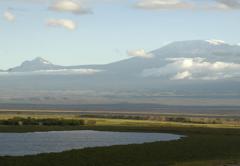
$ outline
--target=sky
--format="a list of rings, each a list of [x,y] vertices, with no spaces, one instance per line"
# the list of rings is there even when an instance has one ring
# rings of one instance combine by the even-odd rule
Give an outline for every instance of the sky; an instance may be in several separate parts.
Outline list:
[[[161,47],[169,42],[185,40],[194,40],[219,39],[233,44],[240,43],[240,0],[153,0],[1,0],[0,3],[0,63],[0,69],[6,69],[18,65],[23,61],[32,59],[36,57],[42,57],[56,64],[63,65],[102,64],[108,63],[131,57],[137,51],[137,55],[144,55],[148,52]]]

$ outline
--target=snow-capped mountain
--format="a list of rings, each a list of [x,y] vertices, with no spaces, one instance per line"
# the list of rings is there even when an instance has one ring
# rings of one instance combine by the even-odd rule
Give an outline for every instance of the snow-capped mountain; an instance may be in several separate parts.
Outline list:
[[[69,103],[88,103],[123,102],[135,102],[139,101],[143,102],[164,103],[170,101],[168,97],[173,97],[175,103],[186,103],[188,100],[191,105],[196,98],[196,104],[199,104],[198,97],[202,96],[214,98],[210,104],[219,103],[223,103],[218,97],[231,98],[228,104],[239,104],[240,92],[240,46],[230,44],[217,40],[196,40],[192,41],[183,41],[173,42],[160,48],[150,52],[151,56],[147,58],[139,57],[133,57],[120,61],[103,65],[59,66],[41,58],[36,58],[33,60],[24,62],[19,66],[10,69],[4,72],[0,72],[0,102],[4,100],[12,102],[30,102],[45,103],[56,103],[60,102]],[[194,98],[183,99],[185,96],[194,96]],[[38,97],[32,98],[33,94]],[[11,93],[13,88],[15,93]],[[181,102],[178,96],[181,96]],[[208,98],[206,102],[211,101]],[[164,96],[167,96],[166,101]]]
[[[11,68],[6,71],[0,71],[2,75],[20,76],[24,76],[45,75],[53,75],[51,76],[58,75],[91,75],[102,71],[100,70],[88,68],[87,67],[87,66],[82,67],[80,66],[64,66],[56,65],[40,57],[38,57],[32,60],[25,61],[19,66],[12,68]]]
[[[184,41],[174,42],[168,45],[152,52],[157,55],[163,56],[166,58],[187,57],[192,57],[190,58],[196,57],[209,58],[215,60],[219,60],[223,58],[226,58],[223,60],[230,60],[232,57],[235,61],[236,57],[238,60],[240,57],[239,58],[240,47],[236,45],[234,45],[228,44],[222,41],[214,40],[205,40],[207,41],[201,40],[197,40],[193,41]]]
[[[38,57],[30,61],[23,62],[20,66],[14,67],[8,70],[8,72],[27,72],[53,70],[73,70],[86,69],[101,70],[106,72],[104,73],[119,75],[139,76],[145,69],[158,68],[165,66],[171,62],[178,60],[183,60],[183,59],[191,61],[202,60],[203,63],[207,62],[213,64],[217,62],[229,64],[230,63],[240,63],[240,46],[228,44],[221,40],[194,40],[192,41],[183,41],[173,42],[156,50],[150,52],[151,55],[155,55],[150,58],[133,57],[125,60],[119,61],[113,63],[102,65],[91,65],[69,66],[64,66],[56,65],[42,58]]]
[[[141,73],[143,70],[153,68],[159,68],[165,66],[170,63],[170,61],[174,60],[181,58],[190,58],[194,59],[198,58],[204,59],[210,63],[220,62],[233,63],[240,63],[240,47],[237,45],[232,45],[221,41],[199,40],[192,41],[183,41],[173,42],[167,45],[155,50],[150,52],[154,56],[151,58],[144,58],[136,57],[120,61],[106,65],[106,68],[110,71],[117,71],[126,74],[130,74],[135,75]]]

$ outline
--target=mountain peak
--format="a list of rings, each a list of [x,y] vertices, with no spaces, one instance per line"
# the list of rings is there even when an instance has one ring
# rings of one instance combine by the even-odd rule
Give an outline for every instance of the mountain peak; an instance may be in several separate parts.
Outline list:
[[[230,44],[222,40],[210,39],[212,40],[192,40],[178,41],[170,43],[171,44],[166,45],[159,49],[166,48],[168,52],[170,50],[168,49],[177,50],[182,52],[189,53],[191,49],[192,50],[195,52],[201,50],[205,51],[204,52],[213,50],[211,51],[215,52],[219,50],[221,51],[225,51],[225,53],[228,49],[232,49],[232,47],[236,47],[236,45]]]
[[[48,61],[41,57],[36,57],[36,58],[30,61],[26,61],[22,64],[26,63],[30,64],[28,63],[40,64],[51,65],[52,63]]]
[[[60,67],[57,65],[55,65],[48,61],[40,57],[36,57],[35,59],[28,61],[30,60],[26,61],[25,61],[19,66],[9,69],[9,71],[14,72],[23,72],[30,71],[45,70],[49,70],[54,69]]]

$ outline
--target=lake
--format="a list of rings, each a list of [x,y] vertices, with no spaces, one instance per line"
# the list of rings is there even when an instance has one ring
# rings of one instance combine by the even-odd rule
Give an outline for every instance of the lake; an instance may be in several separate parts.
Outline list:
[[[77,149],[81,149],[91,147],[99,147],[115,145],[139,144],[160,141],[168,141],[177,140],[184,136],[172,134],[162,133],[148,133],[126,132],[113,132],[99,131],[83,130],[78,131],[59,131],[43,132],[21,133],[0,133],[0,156],[18,156],[38,154],[43,153],[56,152],[60,152],[68,150]]]

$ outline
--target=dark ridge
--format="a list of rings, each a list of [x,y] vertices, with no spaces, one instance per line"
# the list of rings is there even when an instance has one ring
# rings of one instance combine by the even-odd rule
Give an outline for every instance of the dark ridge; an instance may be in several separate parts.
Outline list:
[[[130,112],[137,113],[135,112],[144,113],[181,113],[202,114],[239,114],[240,116],[240,106],[176,106],[165,105],[155,104],[132,104],[128,103],[110,104],[84,104],[74,105],[52,104],[17,104],[4,103],[0,104],[0,109],[5,110],[3,109],[10,110],[59,110],[59,112],[64,111],[98,111],[125,112]]]

